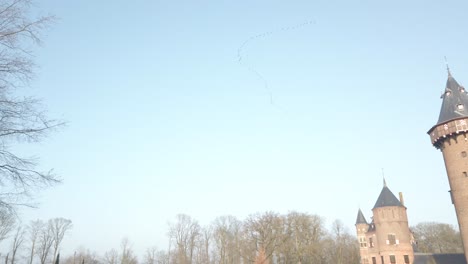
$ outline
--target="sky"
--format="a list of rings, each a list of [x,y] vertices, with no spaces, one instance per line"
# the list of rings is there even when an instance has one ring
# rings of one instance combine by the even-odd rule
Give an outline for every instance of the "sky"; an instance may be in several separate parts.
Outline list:
[[[64,183],[37,194],[38,209],[22,208],[22,221],[63,217],[73,220],[73,229],[64,242],[62,251],[69,253],[81,246],[100,253],[119,247],[122,238],[127,236],[140,256],[152,245],[166,250],[168,225],[179,214],[186,214],[207,226],[219,215],[233,215],[241,220],[257,212],[274,211],[282,214],[293,210],[323,216],[328,227],[335,219],[341,219],[352,234],[359,207],[369,220],[372,208],[382,188],[382,167],[389,188],[396,194],[403,192],[411,226],[428,220],[456,225],[456,216],[448,193],[449,187],[441,153],[432,146],[426,132],[436,123],[447,76],[445,56],[456,80],[463,85],[468,83],[467,1],[273,1],[269,0],[247,1],[179,1],[70,1],[42,0],[35,5],[36,12],[58,16],[58,20],[43,36],[43,43],[35,52],[36,75],[26,92],[42,99],[51,117],[66,120],[69,124],[38,144],[19,144],[13,148],[20,152],[40,157],[40,169],[54,169]]]

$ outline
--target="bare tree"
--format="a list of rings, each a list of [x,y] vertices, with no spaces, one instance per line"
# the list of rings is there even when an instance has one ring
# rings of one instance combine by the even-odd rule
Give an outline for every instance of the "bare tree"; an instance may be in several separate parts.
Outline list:
[[[120,256],[121,260],[121,264],[137,264],[138,262],[128,238],[123,238],[121,244],[121,251],[122,251]]]
[[[74,253],[74,254],[60,259],[60,263],[67,264],[79,264],[83,263],[90,264],[99,264],[103,263],[97,253],[93,252],[92,252],[88,249],[83,248],[85,247],[79,247]],[[52,264],[54,264],[57,262],[52,262]]]
[[[258,254],[259,250],[265,250],[265,261],[272,259],[277,251],[285,242],[287,238],[284,233],[284,218],[278,214],[273,212],[266,212],[262,214],[255,214],[248,217],[245,222],[243,232],[243,250],[242,254],[243,258],[250,262],[255,261],[256,257]]]
[[[10,232],[14,229],[16,221],[16,216],[7,208],[2,208],[4,209],[0,209],[0,242],[7,238]]]
[[[332,224],[332,228],[331,233],[328,239],[323,243],[324,245],[326,254],[325,255],[326,263],[348,264],[349,263],[360,263],[360,260],[358,244],[355,237],[351,235],[344,225],[340,220],[335,220]]]
[[[257,255],[254,263],[257,264],[269,264],[269,261],[267,257],[264,249],[262,248],[260,248]]]
[[[157,252],[156,256],[156,260],[155,264],[169,264],[170,262],[170,260],[169,253],[164,251],[165,250],[161,250]]]
[[[18,226],[14,237],[12,243],[11,259],[10,263],[13,264],[15,263],[16,257],[18,250],[24,241],[25,230],[24,230],[22,226]]]
[[[423,222],[411,228],[412,232],[417,243],[417,247],[419,251],[426,253],[458,253],[463,252],[463,247],[460,235],[458,231],[452,226],[448,224],[433,222]]]
[[[40,43],[40,34],[54,19],[50,16],[35,17],[29,13],[32,0],[0,0],[0,7],[0,170],[2,190],[0,194],[0,206],[14,210],[17,205],[30,205],[29,200],[34,190],[56,184],[60,180],[50,171],[43,172],[36,169],[38,160],[34,158],[21,157],[11,152],[9,146],[13,143],[25,140],[31,142],[39,141],[52,129],[63,124],[62,122],[50,119],[46,115],[40,102],[36,99],[29,97],[20,97],[15,95],[15,91],[22,86],[26,86],[33,76],[34,65],[33,60],[32,46]]]
[[[285,217],[285,223],[286,239],[284,244],[279,249],[281,257],[285,263],[319,263],[322,258],[323,244],[323,240],[325,239],[326,231],[324,227],[322,218],[316,215],[311,215],[306,213],[290,212]]]
[[[169,237],[171,241],[174,241],[176,249],[176,262],[179,264],[191,264],[193,260],[193,257],[197,240],[200,235],[200,230],[201,228],[197,221],[193,220],[190,216],[182,214],[178,214],[177,217],[177,223],[170,224]]]
[[[45,264],[48,258],[50,251],[51,248],[54,242],[54,237],[51,226],[50,224],[44,224],[41,229],[39,233],[39,250],[38,254],[40,259],[40,264]]]
[[[144,264],[156,264],[157,259],[157,255],[158,251],[156,247],[150,247],[152,248],[148,248],[146,251],[145,257]]]
[[[44,225],[44,224],[41,220],[37,220],[35,221],[31,221],[28,227],[27,228],[28,234],[28,238],[30,243],[30,247],[29,264],[32,264],[36,252],[35,251],[37,240],[42,229]]]
[[[105,261],[102,261],[106,264],[117,264],[119,258],[117,250],[113,249],[112,249],[109,251],[105,252],[103,260]]]
[[[60,218],[56,218],[49,220],[49,227],[51,231],[53,238],[53,250],[54,248],[53,257],[53,263],[55,263],[57,253],[60,245],[67,231],[69,231],[72,227],[72,221],[68,219]]]
[[[242,226],[242,222],[237,219],[233,216],[222,216],[215,219],[212,224],[213,232],[213,242],[215,250],[213,257],[216,259],[216,263],[225,264],[231,264],[240,263],[239,238]]]

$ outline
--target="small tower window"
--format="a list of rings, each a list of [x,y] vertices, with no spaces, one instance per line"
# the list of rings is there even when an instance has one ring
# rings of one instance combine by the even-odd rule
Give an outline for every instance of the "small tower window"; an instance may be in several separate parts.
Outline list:
[[[464,105],[462,104],[458,104],[457,106],[457,110],[462,111],[464,109]]]
[[[372,257],[372,264],[377,264],[376,257]]]
[[[389,256],[390,258],[390,262],[391,264],[395,264],[396,263],[396,259],[395,255],[391,255]]]
[[[389,245],[395,245],[396,243],[396,238],[395,234],[388,234],[388,239],[387,241]]]
[[[461,155],[463,158],[467,157],[467,152],[466,151],[463,151],[462,150]]]
[[[369,237],[369,247],[371,248],[375,247],[374,246],[373,238],[371,237]]]
[[[462,172],[462,173],[464,177],[468,177],[468,175],[466,171]]]
[[[404,262],[405,264],[409,264],[410,263],[409,259],[409,255],[404,255]]]

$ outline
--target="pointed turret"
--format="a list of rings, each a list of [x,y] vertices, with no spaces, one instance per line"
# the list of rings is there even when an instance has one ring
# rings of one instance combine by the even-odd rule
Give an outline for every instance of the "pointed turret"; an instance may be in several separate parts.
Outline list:
[[[468,130],[468,95],[466,91],[453,77],[448,68],[448,78],[446,84],[445,90],[441,97],[443,99],[438,121],[431,129],[427,132],[430,136],[432,144],[438,149],[440,149],[445,139],[454,135],[465,134]]]
[[[373,208],[374,209],[379,207],[394,206],[399,206],[404,207],[398,199],[390,190],[387,186],[385,180],[384,181],[384,185],[382,190]]]
[[[441,109],[438,120],[437,125],[453,120],[465,117],[468,117],[468,97],[467,93],[463,87],[454,79],[448,68],[448,78],[446,84],[445,90],[441,97],[443,100]]]
[[[356,225],[359,224],[368,224],[361,210],[362,209],[359,209],[356,221]]]

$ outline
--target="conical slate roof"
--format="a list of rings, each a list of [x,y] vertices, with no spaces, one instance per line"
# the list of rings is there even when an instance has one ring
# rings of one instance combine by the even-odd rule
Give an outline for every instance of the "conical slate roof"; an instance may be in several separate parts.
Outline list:
[[[359,209],[356,221],[356,225],[359,224],[367,224],[367,222],[361,210],[362,209]]]
[[[375,204],[373,209],[381,207],[392,206],[403,206],[396,196],[392,193],[385,183],[384,186]]]
[[[449,71],[448,73],[448,77],[444,94],[441,97],[443,100],[441,109],[437,125],[439,125],[455,119],[463,118],[464,117],[468,117],[468,94],[462,86],[458,84]]]

